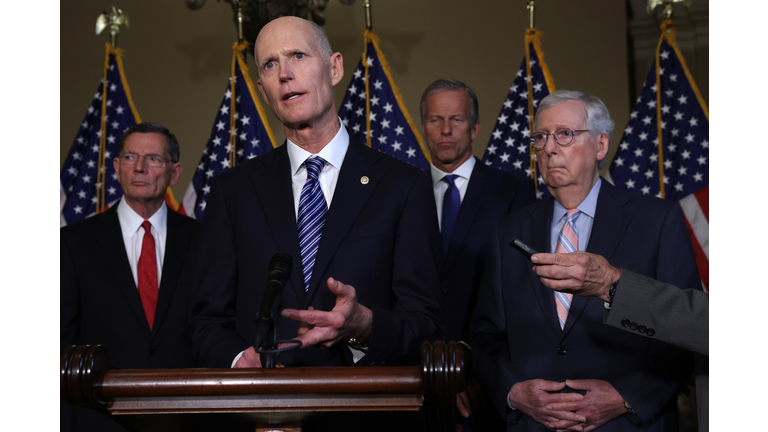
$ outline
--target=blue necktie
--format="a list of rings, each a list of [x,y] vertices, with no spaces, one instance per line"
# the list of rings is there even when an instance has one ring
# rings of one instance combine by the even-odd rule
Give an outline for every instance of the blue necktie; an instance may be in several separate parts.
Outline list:
[[[301,193],[298,211],[298,233],[305,292],[308,292],[313,269],[325,221],[327,206],[318,178],[325,162],[321,157],[305,159],[304,165],[307,171],[307,178]]]
[[[444,252],[447,255],[453,230],[455,226],[461,203],[460,193],[454,182],[458,175],[445,175],[441,180],[446,182],[448,186],[443,199],[442,213],[441,230]]]

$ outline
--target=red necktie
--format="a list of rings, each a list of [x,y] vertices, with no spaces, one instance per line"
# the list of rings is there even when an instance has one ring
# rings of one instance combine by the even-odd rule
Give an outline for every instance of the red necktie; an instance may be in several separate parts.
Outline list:
[[[137,268],[138,290],[145,314],[149,324],[150,330],[152,330],[155,314],[158,296],[158,278],[155,241],[151,233],[151,225],[149,221],[144,221],[141,226],[144,228],[144,234],[141,252]]]

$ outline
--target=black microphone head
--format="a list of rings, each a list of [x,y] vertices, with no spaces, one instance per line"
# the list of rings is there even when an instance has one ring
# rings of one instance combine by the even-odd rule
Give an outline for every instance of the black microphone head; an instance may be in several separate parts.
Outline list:
[[[269,264],[267,277],[269,281],[278,280],[283,286],[290,277],[293,265],[293,260],[291,255],[287,253],[277,252],[272,258]]]

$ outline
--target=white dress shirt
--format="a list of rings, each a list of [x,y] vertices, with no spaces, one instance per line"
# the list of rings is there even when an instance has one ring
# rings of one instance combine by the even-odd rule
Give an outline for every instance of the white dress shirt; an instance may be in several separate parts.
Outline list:
[[[137,266],[141,253],[145,229],[141,225],[145,220],[139,215],[121,198],[119,202],[114,205],[118,205],[117,212],[122,234],[123,241],[124,245],[135,283],[138,290]],[[151,225],[151,234],[155,241],[155,246],[157,263],[158,281],[161,281],[166,238],[167,236],[167,207],[164,202],[159,210],[148,219]]]
[[[290,163],[292,178],[292,186],[295,214],[298,215],[298,209],[302,190],[307,178],[307,171],[303,163],[310,157],[321,157],[326,161],[319,175],[318,179],[328,207],[330,207],[337,182],[340,169],[349,145],[349,134],[339,119],[339,130],[332,140],[317,154],[310,153],[288,139],[286,145]]]
[[[476,162],[475,157],[471,156],[468,160],[463,163],[452,173],[447,173],[437,168],[431,163],[430,167],[437,210],[438,225],[442,233],[442,210],[444,195],[448,187],[448,183],[441,180],[447,175],[454,174],[459,176],[454,179],[454,183],[459,190],[461,203],[466,193],[472,172]]]

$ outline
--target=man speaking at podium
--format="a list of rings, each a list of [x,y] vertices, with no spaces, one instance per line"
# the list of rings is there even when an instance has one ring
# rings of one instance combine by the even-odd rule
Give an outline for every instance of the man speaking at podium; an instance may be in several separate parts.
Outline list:
[[[197,268],[197,294],[192,310],[193,352],[200,367],[261,367],[259,354],[254,351],[255,317],[264,292],[270,258],[279,251],[292,255],[295,266],[282,295],[282,317],[276,318],[280,339],[298,338],[304,347],[279,354],[276,360],[286,366],[413,365],[420,363],[420,343],[439,339],[444,329],[437,293],[438,281],[426,231],[428,215],[424,204],[429,197],[415,188],[419,170],[351,139],[336,113],[333,88],[343,78],[343,55],[333,52],[321,27],[297,17],[282,17],[267,24],[259,34],[255,46],[260,92],[277,118],[283,123],[287,142],[280,147],[222,173],[213,180],[201,234],[201,251]]]

